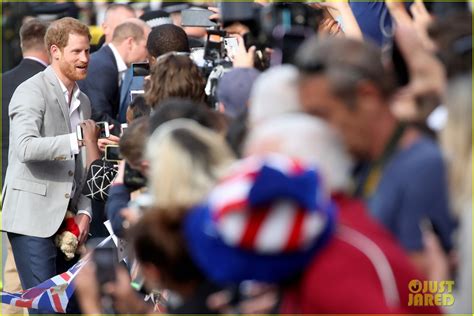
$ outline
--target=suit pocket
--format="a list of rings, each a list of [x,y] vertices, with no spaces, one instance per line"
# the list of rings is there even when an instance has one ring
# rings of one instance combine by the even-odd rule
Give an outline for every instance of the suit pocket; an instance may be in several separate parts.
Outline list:
[[[18,179],[14,179],[13,183],[12,184],[12,189],[36,194],[44,196],[46,195],[46,191],[47,187],[46,184],[34,182],[29,180]]]

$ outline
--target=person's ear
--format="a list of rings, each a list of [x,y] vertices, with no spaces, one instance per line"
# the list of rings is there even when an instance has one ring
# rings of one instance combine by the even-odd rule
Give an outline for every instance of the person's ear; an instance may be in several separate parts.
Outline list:
[[[130,51],[133,47],[133,45],[135,42],[133,38],[134,37],[129,37],[124,41],[126,41],[127,47]]]
[[[218,105],[218,111],[222,113],[225,113],[225,105],[221,102],[219,102]]]
[[[147,176],[150,166],[150,164],[148,160],[142,160],[140,163],[141,169],[144,176]]]
[[[54,45],[53,44],[50,48],[50,53],[53,60],[59,60],[62,54],[61,50],[58,46]]]
[[[384,98],[380,90],[374,83],[367,80],[363,80],[357,84],[356,91],[356,106],[359,110],[363,110],[378,111],[381,105],[385,106],[383,103]]]
[[[148,56],[150,67],[152,67],[156,62],[156,57],[154,56],[149,55],[149,58]]]

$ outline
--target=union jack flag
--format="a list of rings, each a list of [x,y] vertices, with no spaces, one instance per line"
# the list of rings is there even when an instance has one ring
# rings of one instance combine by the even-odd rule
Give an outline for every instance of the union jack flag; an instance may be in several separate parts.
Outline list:
[[[74,292],[75,287],[73,281],[83,267],[90,259],[90,255],[87,255],[76,263],[76,264],[67,271],[63,273],[53,277],[34,287],[17,293],[12,293],[1,291],[1,303],[31,309],[39,309],[46,312],[57,313],[65,313],[69,300]],[[96,247],[100,247],[110,240],[110,236],[99,245]]]

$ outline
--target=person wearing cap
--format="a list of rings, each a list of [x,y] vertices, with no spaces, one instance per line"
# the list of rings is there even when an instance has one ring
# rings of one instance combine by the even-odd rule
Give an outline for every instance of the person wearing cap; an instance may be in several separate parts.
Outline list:
[[[210,280],[219,284],[238,284],[247,280],[279,284],[283,295],[279,312],[284,314],[349,313],[440,313],[437,307],[408,307],[408,285],[411,280],[421,278],[403,251],[388,232],[368,216],[363,204],[340,193],[330,195],[326,187],[326,180],[317,168],[280,154],[267,154],[248,158],[235,164],[228,175],[219,182],[204,202],[189,211],[183,223],[185,237],[191,256]]]

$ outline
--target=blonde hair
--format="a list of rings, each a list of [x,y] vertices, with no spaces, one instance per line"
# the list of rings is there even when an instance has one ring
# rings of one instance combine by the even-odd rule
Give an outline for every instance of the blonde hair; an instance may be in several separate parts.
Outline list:
[[[222,177],[229,165],[233,162],[234,158],[223,137],[215,132],[200,125],[194,121],[187,119],[176,119],[165,123],[158,128],[150,138],[147,147],[147,158],[150,162],[149,188],[154,200],[154,206],[159,209],[168,212],[171,218],[178,218],[182,214],[177,214],[202,201],[218,179]]]
[[[453,81],[449,86],[445,104],[448,108],[448,120],[446,125],[440,136],[441,140],[441,144],[445,154],[448,170],[451,206],[453,213],[458,217],[465,211],[466,205],[471,205],[472,197],[471,193],[472,165],[472,110],[471,106],[472,98],[472,84],[470,75],[461,77]]]

